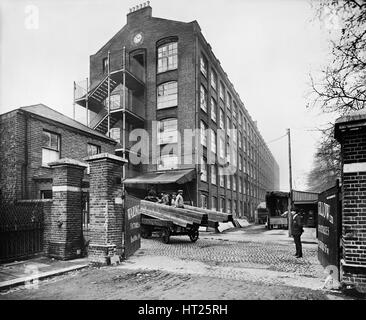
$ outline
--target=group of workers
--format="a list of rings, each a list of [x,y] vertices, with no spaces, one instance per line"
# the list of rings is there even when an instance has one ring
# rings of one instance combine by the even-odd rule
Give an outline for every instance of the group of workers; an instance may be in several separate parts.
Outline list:
[[[156,192],[153,188],[151,188],[148,193],[148,194],[145,198],[145,200],[153,202],[155,202],[179,208],[184,208],[183,190],[178,190],[177,193],[169,194],[171,193],[164,192],[160,193],[159,197]]]

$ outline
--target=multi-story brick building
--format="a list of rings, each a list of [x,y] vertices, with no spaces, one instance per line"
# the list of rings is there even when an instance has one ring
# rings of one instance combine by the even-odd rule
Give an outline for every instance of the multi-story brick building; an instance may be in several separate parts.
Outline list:
[[[130,162],[125,173],[127,186],[131,188],[141,187],[146,189],[147,185],[161,183],[159,190],[179,188],[179,183],[185,181],[185,197],[196,205],[253,217],[254,211],[259,202],[264,201],[266,191],[279,189],[279,167],[244,105],[200,30],[199,24],[195,21],[187,23],[152,17],[152,8],[148,5],[141,5],[127,13],[127,24],[95,54],[90,57],[90,80],[85,87],[75,84],[75,104],[87,108],[87,120],[90,127],[117,140],[116,154],[129,158]],[[145,139],[149,148],[140,152],[150,160],[138,165],[132,164],[131,157],[136,155],[129,134],[136,128],[145,128],[149,136]],[[190,141],[180,143],[185,131],[197,128],[202,132]],[[236,170],[229,175],[222,174],[226,160],[236,166]],[[193,145],[191,162],[182,159],[188,154],[183,144]],[[159,152],[167,145],[173,146],[169,152]],[[214,155],[214,161],[207,162],[210,153]],[[232,151],[231,160],[225,156]],[[222,136],[218,132],[223,130],[227,133]],[[231,137],[229,129],[234,129]]]
[[[104,152],[114,153],[116,141],[42,104],[19,108],[4,114],[0,115],[0,190],[3,198],[14,200],[48,198],[52,198],[52,170],[47,163],[63,158],[71,158],[81,161],[89,155]],[[85,187],[88,183],[87,171],[85,174]]]

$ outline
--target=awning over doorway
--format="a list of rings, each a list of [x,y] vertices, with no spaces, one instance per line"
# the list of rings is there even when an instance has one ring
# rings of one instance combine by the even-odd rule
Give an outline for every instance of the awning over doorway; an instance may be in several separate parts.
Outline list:
[[[184,170],[179,170],[159,171],[147,173],[142,175],[131,178],[128,178],[123,181],[123,183],[128,184],[168,184],[172,183],[183,184],[193,180],[195,176],[195,169],[182,169]]]

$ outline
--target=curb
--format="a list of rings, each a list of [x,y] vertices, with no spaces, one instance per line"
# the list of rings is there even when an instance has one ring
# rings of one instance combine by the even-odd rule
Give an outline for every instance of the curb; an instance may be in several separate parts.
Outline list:
[[[85,268],[89,266],[88,264],[82,264],[80,265],[76,265],[60,269],[54,271],[50,271],[38,274],[39,275],[32,275],[18,278],[6,281],[0,282],[0,290],[6,289],[15,286],[20,285],[32,280],[38,279],[38,280],[53,276],[58,275],[72,271],[79,270]]]

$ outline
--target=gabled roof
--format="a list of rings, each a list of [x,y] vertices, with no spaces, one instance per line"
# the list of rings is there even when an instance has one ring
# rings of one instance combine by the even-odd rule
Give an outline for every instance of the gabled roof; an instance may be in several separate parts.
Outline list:
[[[24,111],[38,116],[47,119],[51,120],[70,127],[84,132],[110,141],[116,143],[114,140],[101,133],[100,133],[73,119],[43,104],[34,105],[22,107],[18,108]]]

